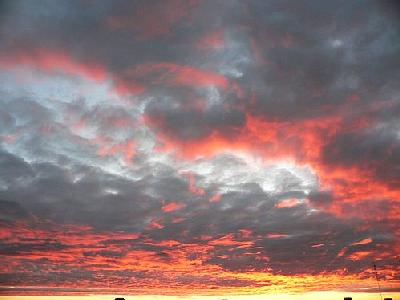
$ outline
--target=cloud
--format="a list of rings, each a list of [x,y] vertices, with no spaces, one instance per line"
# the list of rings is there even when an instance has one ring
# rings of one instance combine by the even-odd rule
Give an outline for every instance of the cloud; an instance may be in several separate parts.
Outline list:
[[[123,292],[183,295],[197,293],[253,294],[280,289],[293,292],[309,290],[369,289],[374,279],[371,261],[376,260],[385,279],[381,287],[388,290],[400,281],[396,260],[400,251],[398,223],[399,203],[399,114],[398,21],[389,9],[393,4],[336,2],[286,1],[135,1],[129,2],[99,1],[94,8],[88,1],[54,3],[44,0],[39,6],[27,1],[11,1],[3,3],[0,37],[0,237],[2,290],[16,285],[20,292]]]

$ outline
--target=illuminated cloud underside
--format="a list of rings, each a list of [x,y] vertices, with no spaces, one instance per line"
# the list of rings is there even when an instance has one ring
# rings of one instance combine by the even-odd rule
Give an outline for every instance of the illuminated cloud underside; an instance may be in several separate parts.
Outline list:
[[[135,294],[190,295],[254,294],[344,290],[363,292],[377,292],[373,262],[377,265],[382,289],[387,292],[400,290],[400,125],[400,100],[399,27],[395,2],[301,1],[97,1],[94,7],[90,1],[43,1],[39,4],[27,1],[2,2],[0,41],[0,294],[128,293]]]

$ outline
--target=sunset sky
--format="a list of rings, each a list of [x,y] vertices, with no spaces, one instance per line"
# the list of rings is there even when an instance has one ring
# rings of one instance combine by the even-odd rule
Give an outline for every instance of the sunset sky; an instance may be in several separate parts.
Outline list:
[[[397,1],[338,0],[135,0],[11,0],[0,2],[0,299],[26,295],[67,295],[74,296],[95,295],[87,299],[109,299],[105,295],[137,295],[129,299],[226,299],[336,299],[354,293],[356,299],[379,299],[374,261],[382,293],[393,298],[400,289],[400,5]]]

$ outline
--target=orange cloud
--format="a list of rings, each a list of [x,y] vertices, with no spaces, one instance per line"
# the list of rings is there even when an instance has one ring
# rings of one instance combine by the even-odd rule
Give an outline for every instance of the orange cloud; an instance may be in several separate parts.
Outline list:
[[[365,238],[367,239],[363,239],[359,241],[352,244],[353,245],[364,245],[372,243],[372,239],[370,238]]]
[[[276,239],[285,238],[289,236],[290,235],[278,233],[269,233],[271,234],[267,234],[267,237],[271,239]]]
[[[360,252],[355,252],[348,256],[347,259],[354,261],[362,260],[374,254],[374,252],[370,251],[358,251]]]
[[[96,232],[89,226],[42,224],[31,225],[20,222],[11,227],[4,227],[0,232],[0,238],[8,245],[19,243],[21,251],[18,255],[6,254],[0,257],[3,272],[16,272],[28,280],[33,289],[37,286],[44,287],[47,294],[56,293],[51,287],[73,288],[79,290],[98,288],[105,292],[131,293],[140,294],[186,295],[201,294],[205,295],[275,293],[280,292],[305,292],[315,290],[333,290],[351,286],[352,289],[371,287],[375,282],[373,270],[369,268],[361,274],[348,274],[346,270],[318,275],[301,274],[295,275],[280,275],[267,270],[263,272],[252,271],[240,272],[230,271],[210,262],[210,258],[215,252],[216,247],[227,247],[231,249],[254,247],[254,243],[251,239],[251,231],[243,229],[238,235],[228,234],[216,239],[211,236],[207,238],[207,243],[183,243],[177,240],[153,240],[134,233],[120,232]],[[70,270],[77,270],[81,273],[92,274],[93,278],[68,278]],[[370,256],[372,252],[362,251],[353,253],[347,259],[358,260]],[[42,264],[42,274],[36,274],[27,262]],[[44,242],[62,246],[53,247],[50,252],[39,248]],[[394,284],[399,284],[398,280],[392,278],[390,282],[381,281],[382,289]],[[145,272],[146,276],[130,277],[120,275],[125,274],[140,274]],[[275,233],[270,234],[270,238],[281,238],[287,235]],[[153,220],[154,229],[158,230],[164,227]],[[381,272],[382,276],[390,278],[391,273],[386,270]],[[36,251],[27,251],[35,245],[40,245]],[[55,272],[64,276],[53,277]],[[19,285],[18,276],[13,284]],[[42,294],[37,289],[34,294]]]
[[[246,248],[251,246],[255,243],[252,241],[239,241],[235,239],[233,234],[229,234],[216,239],[209,241],[208,240],[208,245],[215,246],[235,246],[239,248]]]
[[[293,198],[291,199],[286,199],[281,201],[275,205],[275,207],[280,208],[289,208],[294,207],[300,204],[301,202],[300,200]]]

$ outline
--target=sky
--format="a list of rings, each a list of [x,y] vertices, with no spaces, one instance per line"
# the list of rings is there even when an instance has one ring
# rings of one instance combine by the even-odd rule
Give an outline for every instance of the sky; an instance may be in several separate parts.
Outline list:
[[[148,295],[179,297],[244,297],[266,295],[273,299],[284,299],[289,294],[328,299],[354,293],[361,299],[375,299],[379,289],[387,296],[400,292],[400,41],[400,6],[397,1],[343,0],[145,0],[71,0],[6,0],[0,2],[0,293],[4,297],[30,295],[98,295],[134,295],[143,300]]]

